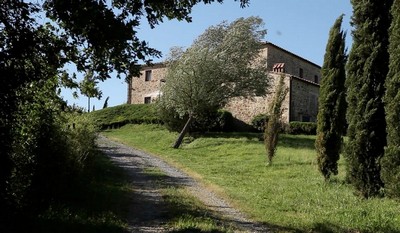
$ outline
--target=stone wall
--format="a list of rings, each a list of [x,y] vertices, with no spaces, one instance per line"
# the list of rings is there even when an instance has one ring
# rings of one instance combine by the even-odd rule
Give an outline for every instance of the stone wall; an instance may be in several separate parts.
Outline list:
[[[285,50],[273,44],[267,42],[264,46],[263,52],[263,56],[267,58],[267,66],[270,71],[273,71],[273,65],[279,63],[284,63],[284,73],[286,73],[318,83],[320,82],[321,74],[320,67],[317,65],[288,51]],[[300,69],[302,69],[302,77],[300,73]]]
[[[283,103],[282,108],[283,112],[281,120],[285,123],[292,121],[316,122],[318,110],[319,85],[309,81],[287,74],[285,74],[285,84],[289,91]],[[234,117],[245,123],[250,124],[253,118],[258,115],[268,113],[272,101],[274,96],[276,84],[281,74],[279,73],[271,72],[269,76],[271,79],[271,87],[266,97],[242,98],[234,98],[223,108],[232,113]],[[290,108],[288,107],[290,102]]]
[[[318,107],[319,85],[314,84],[314,83],[303,80],[296,77],[291,77],[290,98],[290,104],[291,102],[290,110],[290,116],[289,121],[297,121],[312,122],[316,122],[317,119]]]
[[[167,69],[166,69],[165,65],[161,64],[156,64],[153,66],[147,66],[143,68],[139,77],[133,77],[130,81],[129,87],[130,96],[128,93],[128,103],[133,104],[141,104],[145,103],[145,98],[150,98],[151,102],[152,102],[159,97],[161,85],[163,85],[165,81],[165,77]],[[146,75],[146,71],[151,71],[151,80],[147,81],[145,79]]]
[[[270,108],[270,105],[273,99],[275,91],[276,83],[278,82],[281,75],[280,73],[271,72],[268,78],[270,79],[270,87],[266,96],[262,97],[245,98],[241,97],[234,98],[223,108],[232,113],[233,116],[244,123],[251,124],[252,119],[256,116],[260,114],[267,114]],[[290,97],[288,92],[282,106],[283,112],[281,120],[286,123],[289,122],[289,101]],[[285,74],[285,86],[289,89],[290,81],[290,75]]]

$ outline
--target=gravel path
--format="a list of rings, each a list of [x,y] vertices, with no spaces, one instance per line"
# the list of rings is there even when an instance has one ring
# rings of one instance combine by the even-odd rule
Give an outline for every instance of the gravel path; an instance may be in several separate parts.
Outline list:
[[[192,195],[196,197],[209,208],[220,215],[227,221],[242,230],[237,232],[267,232],[268,230],[266,226],[249,220],[240,212],[232,207],[223,199],[208,189],[184,172],[168,164],[159,158],[144,152],[113,141],[100,135],[98,142],[99,148],[107,155],[119,166],[127,170],[132,182],[135,192],[132,198],[130,209],[130,218],[128,222],[130,226],[130,232],[168,232],[163,217],[167,211],[157,187],[152,180],[155,180],[142,171],[146,168],[156,167],[167,175],[168,181],[187,188]]]

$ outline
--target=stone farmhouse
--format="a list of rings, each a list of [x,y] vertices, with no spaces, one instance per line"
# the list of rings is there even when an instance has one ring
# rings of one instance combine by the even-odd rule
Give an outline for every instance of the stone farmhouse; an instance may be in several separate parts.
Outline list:
[[[273,93],[275,89],[275,84],[283,74],[284,76],[286,85],[289,90],[283,105],[282,121],[286,123],[293,121],[315,122],[317,117],[318,107],[319,85],[321,77],[321,67],[297,55],[269,42],[263,42],[262,56],[266,58],[266,66],[270,72],[267,78],[271,79],[271,85],[268,95],[263,97],[243,98],[234,98],[223,108],[232,113],[235,118],[245,123],[249,124],[256,115],[267,113],[269,108],[269,104],[273,97]],[[127,100],[127,104],[150,104],[161,95],[160,88],[166,82],[165,77],[167,69],[164,64],[160,63],[150,66],[143,66],[140,77],[133,77],[128,81]]]

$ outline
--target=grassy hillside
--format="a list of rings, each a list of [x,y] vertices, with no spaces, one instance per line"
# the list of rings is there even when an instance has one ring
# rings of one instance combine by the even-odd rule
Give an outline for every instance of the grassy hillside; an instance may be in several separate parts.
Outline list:
[[[364,200],[353,195],[353,188],[345,182],[345,164],[342,159],[339,163],[339,176],[330,182],[326,182],[317,170],[316,155],[314,147],[315,136],[295,135],[282,135],[278,145],[277,153],[272,165],[267,166],[264,144],[258,140],[257,134],[241,133],[220,133],[208,134],[193,141],[189,140],[178,150],[170,148],[178,134],[168,132],[163,126],[144,125],[127,125],[119,129],[104,131],[105,135],[130,145],[158,155],[166,160],[179,166],[203,181],[218,192],[226,196],[237,206],[255,219],[271,226],[274,231],[281,232],[400,232],[400,205],[399,201],[382,198]]]
[[[129,104],[126,104],[107,108],[88,113],[89,117],[91,117],[96,124],[102,129],[111,128],[117,128],[129,123],[133,124],[150,123],[158,123],[159,119],[157,116],[155,105],[151,104],[137,104],[133,105]]]

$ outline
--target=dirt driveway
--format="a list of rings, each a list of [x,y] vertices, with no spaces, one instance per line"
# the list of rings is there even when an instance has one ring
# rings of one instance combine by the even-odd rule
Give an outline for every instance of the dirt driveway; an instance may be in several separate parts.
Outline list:
[[[130,232],[167,232],[169,231],[166,225],[166,221],[163,216],[167,210],[162,196],[159,191],[157,186],[153,181],[154,179],[145,173],[143,169],[152,168],[157,168],[166,174],[165,181],[175,186],[184,187],[193,195],[219,216],[221,221],[227,222],[237,228],[237,232],[268,232],[268,227],[249,220],[244,214],[230,206],[228,202],[211,191],[191,177],[182,171],[172,166],[155,156],[110,140],[101,135],[98,140],[99,147],[105,154],[111,158],[114,163],[126,170],[131,178],[135,192],[130,207],[130,214],[128,222],[130,226]]]

